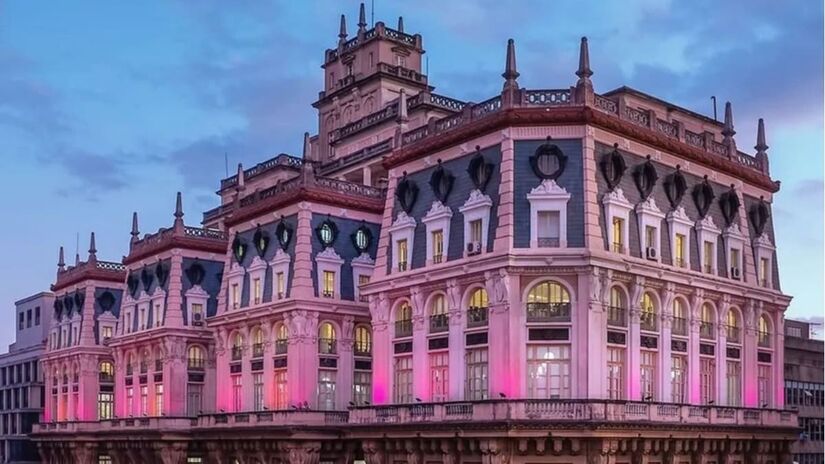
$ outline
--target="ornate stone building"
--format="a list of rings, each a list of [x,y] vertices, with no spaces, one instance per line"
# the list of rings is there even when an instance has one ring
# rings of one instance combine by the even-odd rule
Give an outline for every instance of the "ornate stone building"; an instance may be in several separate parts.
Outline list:
[[[438,95],[421,72],[422,38],[379,22],[368,29],[362,5],[356,36],[350,37],[342,16],[338,45],[324,53],[324,89],[318,98],[319,134],[305,134],[302,159],[283,154],[220,182],[221,206],[204,213],[203,228],[184,227],[179,199],[173,227],[140,239],[135,221],[129,255],[119,265],[96,262],[92,246],[89,262],[57,273],[54,339],[42,365],[53,396],[34,435],[45,462],[185,463],[541,463],[587,462],[680,464],[787,463],[798,432],[796,414],[784,409],[783,313],[791,298],[781,292],[770,210],[779,183],[770,179],[764,126],[760,120],[755,156],[737,150],[731,105],[727,104],[724,124],[625,86],[599,95],[594,90],[586,38],[581,41],[576,80],[561,88],[531,90],[519,86],[514,42],[507,43],[502,92],[478,104]]]

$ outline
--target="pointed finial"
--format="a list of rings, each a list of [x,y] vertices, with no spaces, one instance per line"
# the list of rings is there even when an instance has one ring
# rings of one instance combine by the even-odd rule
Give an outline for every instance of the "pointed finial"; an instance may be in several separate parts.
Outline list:
[[[139,236],[138,221],[138,216],[137,212],[133,212],[132,221],[131,233],[130,234],[132,238],[133,242],[134,241],[138,240]]]
[[[59,257],[58,264],[57,264],[60,271],[63,271],[65,268],[64,254],[64,250],[63,246],[60,246],[59,251]]]
[[[96,254],[95,233],[91,231],[90,239],[90,243],[88,253],[89,251],[89,259],[91,260],[95,258],[96,258]]]
[[[406,91],[402,88],[400,91],[398,107],[398,114],[397,119],[399,122],[403,122],[407,121],[408,117],[407,110],[407,102]]]
[[[79,253],[76,253],[75,258],[74,265],[75,267],[79,265],[80,261],[80,258]]]
[[[305,132],[303,142],[303,149],[302,151],[303,159],[309,161],[312,157],[311,153],[310,136],[309,132]]]
[[[507,89],[512,87],[517,88],[518,86],[515,80],[520,76],[516,69],[515,45],[513,39],[508,39],[507,46],[505,71],[502,75],[505,80],[504,88]]]
[[[346,19],[344,14],[342,14],[340,18],[339,36],[339,44],[345,43],[347,35],[346,24]]]
[[[726,139],[731,137],[736,134],[734,127],[732,111],[732,106],[730,102],[726,102],[725,107],[725,112],[724,127],[722,133]]]
[[[582,80],[588,80],[594,74],[590,68],[589,50],[587,37],[582,37],[580,45],[579,64],[578,70],[576,71],[576,75]]]
[[[400,16],[399,15],[397,28],[398,32],[404,32],[404,23],[403,16]]]
[[[237,189],[240,190],[244,189],[245,185],[245,177],[243,168],[242,163],[238,163],[237,180]]]
[[[757,154],[765,154],[769,147],[766,143],[766,137],[765,133],[764,120],[760,117],[758,121],[757,143],[754,148],[757,150]]]
[[[177,192],[176,197],[176,207],[175,211],[174,216],[177,220],[182,219],[184,215],[183,211],[182,202],[182,196],[181,192]]]
[[[359,8],[359,20],[358,24],[359,32],[362,32],[366,30],[366,25],[367,25],[366,21],[365,4],[361,1]]]

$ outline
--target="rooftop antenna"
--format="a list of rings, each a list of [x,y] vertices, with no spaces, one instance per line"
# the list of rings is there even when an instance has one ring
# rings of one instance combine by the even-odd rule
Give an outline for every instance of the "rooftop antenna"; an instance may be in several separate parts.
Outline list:
[[[426,56],[425,59],[425,73],[429,78],[429,56]]]
[[[79,256],[79,232],[76,232],[76,257]]]
[[[713,113],[714,121],[718,121],[717,116],[717,106],[716,97],[714,96],[712,96],[710,97],[713,103]]]
[[[225,178],[228,178],[228,155],[226,151],[225,150],[224,156],[225,154]]]
[[[375,1],[373,0],[371,0],[370,14],[371,18],[370,20],[373,27],[374,27],[375,23],[374,18],[374,7]]]

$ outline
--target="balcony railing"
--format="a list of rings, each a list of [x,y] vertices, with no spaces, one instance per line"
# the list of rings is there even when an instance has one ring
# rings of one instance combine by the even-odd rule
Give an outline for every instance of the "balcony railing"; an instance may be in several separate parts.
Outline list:
[[[407,337],[412,335],[412,319],[405,319],[403,320],[399,320],[395,321],[395,337],[398,338],[403,337]]]
[[[656,313],[649,311],[647,312],[643,311],[640,316],[640,329],[648,331],[657,331],[657,322]]]
[[[275,354],[286,354],[288,351],[288,340],[280,339],[275,341]]]
[[[570,304],[565,302],[561,303],[542,303],[534,302],[532,303],[527,303],[527,322],[570,322]]]
[[[334,291],[332,290],[325,290],[322,292],[322,296],[325,298],[334,298]]]
[[[132,376],[133,374],[133,368],[131,365],[127,365],[126,368],[126,375],[128,376]]]
[[[254,343],[252,346],[252,357],[255,358],[259,358],[263,357],[264,351],[264,344],[262,343]]]
[[[623,243],[619,242],[613,242],[612,247],[612,251],[618,253],[624,253],[624,248]]]
[[[683,317],[673,317],[672,330],[672,334],[676,335],[687,336],[687,320]]]
[[[242,355],[243,351],[242,347],[236,346],[231,348],[231,358],[233,361],[237,361],[242,359]]]
[[[538,247],[543,248],[556,248],[560,246],[560,241],[558,237],[538,237],[537,242]]]
[[[443,255],[443,254],[438,253],[440,254],[435,254],[433,255],[432,260],[433,264],[438,264],[442,263]]]
[[[740,342],[740,331],[739,327],[735,326],[727,325],[726,328],[726,335],[727,341],[732,342]]]
[[[447,331],[449,328],[449,316],[446,314],[435,314],[430,316],[430,332],[434,333]]]
[[[318,338],[318,352],[321,354],[336,354],[337,343],[336,339],[332,338]]]
[[[102,383],[112,383],[114,382],[114,378],[113,374],[104,372],[100,372],[99,375],[99,382]]]
[[[368,342],[360,341],[355,341],[353,346],[354,350],[354,356],[371,356],[371,344]]]
[[[408,270],[407,269],[407,261],[399,261],[398,264],[398,271],[401,272]]]
[[[607,306],[607,323],[609,326],[626,327],[627,325],[627,311],[625,308],[614,306]]]
[[[714,332],[714,323],[706,321],[700,321],[700,338],[710,340],[715,339]]]
[[[763,347],[769,347],[771,346],[770,335],[768,332],[765,332],[761,331],[757,333],[758,346]]]
[[[478,327],[482,327],[487,325],[488,321],[488,307],[470,307],[467,311],[467,328]]]
[[[155,372],[159,372],[163,370],[163,364],[162,360],[155,360],[154,364],[154,368]]]
[[[148,364],[145,362],[141,362],[139,365],[139,372],[142,374],[146,374],[148,371]]]
[[[188,370],[195,371],[202,371],[204,368],[204,359],[200,358],[189,358],[187,362],[187,366]]]
[[[677,267],[683,268],[686,267],[686,261],[682,258],[674,258],[674,265]]]

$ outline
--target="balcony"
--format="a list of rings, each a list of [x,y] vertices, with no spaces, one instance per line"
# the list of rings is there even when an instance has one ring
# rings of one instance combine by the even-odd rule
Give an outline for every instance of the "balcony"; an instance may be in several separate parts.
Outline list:
[[[242,347],[238,346],[233,346],[231,349],[231,360],[234,361],[238,361],[242,359],[243,349]]]
[[[736,326],[726,325],[726,337],[728,342],[740,343],[740,328]]]
[[[570,303],[535,303],[527,303],[527,322],[570,322]]]
[[[741,426],[780,427],[796,428],[797,418],[795,412],[766,409],[754,409],[644,402],[632,402],[601,400],[526,400],[494,400],[471,402],[425,403],[357,407],[350,410],[349,420],[350,424],[376,424],[389,423],[396,424],[415,423],[484,422],[506,419],[520,421],[553,421],[571,423],[636,422],[645,423],[720,424]]]
[[[686,263],[684,259],[682,258],[674,258],[674,266],[681,268],[682,268],[686,267]]]
[[[332,290],[327,289],[322,292],[322,297],[327,298],[334,298],[335,295],[333,290]]]
[[[197,424],[197,419],[186,417],[143,417],[141,418],[115,419],[96,421],[53,422],[33,424],[31,433],[49,433],[73,435],[80,433],[109,433],[120,430],[128,432],[130,430],[152,431],[161,430],[189,430]]]
[[[487,326],[488,320],[488,307],[470,307],[467,311],[467,328],[480,327]]]
[[[699,331],[701,339],[710,340],[715,339],[714,332],[714,323],[705,321],[700,321],[700,329]]]
[[[446,332],[449,328],[449,316],[446,314],[435,314],[430,316],[430,332],[433,333]]]
[[[157,372],[161,372],[163,369],[163,364],[162,360],[155,360],[154,365],[154,371]]]
[[[398,264],[398,271],[401,272],[408,270],[407,269],[407,261],[399,261]]]
[[[613,242],[612,247],[612,251],[618,253],[625,253],[623,243],[619,242]]]
[[[687,320],[683,317],[673,317],[672,330],[672,334],[674,335],[687,336]]]
[[[757,335],[758,346],[761,347],[769,348],[771,346],[770,335],[768,332],[759,331]]]
[[[252,346],[252,357],[255,358],[259,358],[263,357],[264,353],[264,344],[262,343],[254,343]]]
[[[371,356],[371,345],[369,342],[361,341],[355,341],[353,347],[355,357],[356,356]]]
[[[133,374],[133,368],[131,365],[127,365],[126,368],[126,375],[128,376],[132,376]]]
[[[275,341],[275,354],[278,355],[287,354],[288,350],[288,340],[283,339],[279,339]]]
[[[442,263],[443,258],[443,254],[442,254],[438,253],[440,254],[434,254],[432,258],[432,263],[434,264],[438,264]]]
[[[403,320],[397,320],[395,323],[395,337],[398,338],[404,337],[408,337],[412,335],[412,319],[405,319]]]
[[[200,358],[189,358],[187,361],[187,367],[189,371],[204,371],[204,359]]]
[[[647,331],[657,331],[657,320],[655,312],[649,311],[647,312],[643,311],[640,316],[640,329]]]
[[[113,374],[104,372],[100,372],[99,375],[99,382],[102,383],[114,383],[114,378]]]
[[[614,306],[607,306],[607,322],[608,326],[623,327],[627,327],[627,311],[625,308]]]
[[[318,338],[318,350],[319,354],[336,354],[337,343],[336,339],[330,338]]]
[[[197,428],[227,428],[278,427],[292,427],[298,425],[312,426],[327,425],[346,425],[349,421],[349,411],[331,411],[297,410],[282,410],[212,414],[197,416]]]
[[[141,362],[139,365],[139,370],[140,374],[146,374],[148,371],[148,364],[145,362]]]

